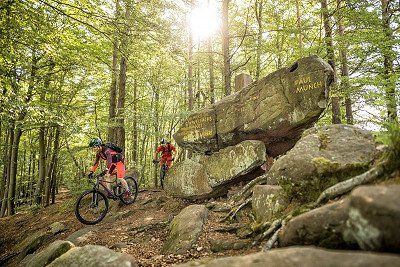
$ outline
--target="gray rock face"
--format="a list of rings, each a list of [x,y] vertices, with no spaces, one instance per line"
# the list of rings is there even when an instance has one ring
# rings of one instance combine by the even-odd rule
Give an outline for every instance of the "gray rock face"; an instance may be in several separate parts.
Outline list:
[[[349,215],[344,236],[346,240],[356,240],[361,249],[368,250],[391,252],[400,253],[400,247],[400,185],[392,185],[388,186],[363,186],[356,189],[350,194]]]
[[[287,189],[291,190],[290,194],[295,197],[305,202],[315,201],[321,191],[332,185],[361,173],[367,169],[369,165],[376,157],[378,153],[372,133],[349,125],[329,125],[331,126],[317,127],[309,129],[304,132],[302,137],[290,151],[285,155],[277,159],[271,168],[268,174],[269,178],[268,184],[278,184]]]
[[[226,192],[226,188],[223,187],[227,184],[233,184],[242,181],[243,176],[251,172],[263,164],[266,159],[265,146],[263,142],[259,141],[249,140],[241,143],[235,146],[225,148],[210,156],[201,156],[196,159],[190,159],[176,164],[169,170],[165,179],[165,191],[172,196],[190,199],[198,199],[217,196]]]
[[[66,228],[64,224],[60,222],[55,222],[53,223],[49,226],[50,230],[53,234],[56,234],[62,232],[66,230]]]
[[[120,253],[115,252],[105,247],[93,245],[87,245],[83,247],[76,247],[71,249],[58,258],[48,265],[50,267],[65,267],[63,266],[79,267],[83,266],[88,267],[108,267],[127,266],[125,267],[133,266],[137,266],[137,265],[131,255]]]
[[[234,145],[246,140],[259,140],[265,143],[269,155],[276,156],[284,153],[292,147],[300,137],[303,130],[311,126],[318,118],[326,106],[328,88],[333,78],[333,72],[330,66],[316,55],[299,60],[290,67],[281,69],[247,86],[234,94],[224,98],[220,101],[191,115],[174,135],[174,139],[182,147],[202,153],[209,151],[217,151],[225,147]]]
[[[19,244],[13,250],[19,253],[18,256],[17,260],[20,261],[25,258],[28,254],[34,253],[39,247],[51,238],[53,234],[49,231],[39,231],[29,236],[25,239]]]
[[[194,245],[202,231],[203,227],[208,215],[208,209],[203,205],[191,205],[182,210],[172,221],[169,228],[170,232],[168,237],[162,249],[162,253],[167,254],[183,254]]]
[[[389,267],[398,266],[400,262],[400,256],[396,255],[359,252],[318,249],[311,247],[289,247],[291,248],[278,249],[274,249],[266,253],[262,252],[248,255],[215,259],[211,260],[195,261],[176,266],[183,267],[195,266],[204,267],[240,267],[244,266],[253,267],[263,267],[267,266],[282,267],[302,266],[313,267],[327,266],[332,267],[338,266],[343,267],[374,267],[378,266],[383,267]]]
[[[66,238],[66,240],[71,242],[75,245],[79,246],[82,242],[86,241],[89,236],[93,235],[93,232],[96,228],[92,226],[88,226],[76,231]]]
[[[348,217],[348,198],[334,203],[325,205],[321,207],[302,214],[290,220],[280,232],[279,235],[279,246],[284,247],[296,245],[314,245],[321,247],[336,249],[350,248],[342,237],[343,230],[345,229],[346,221]]]
[[[252,209],[258,222],[271,221],[272,223],[273,218],[279,214],[285,207],[288,201],[285,198],[283,190],[280,186],[262,185],[257,185],[253,188],[252,203]]]
[[[48,245],[44,250],[30,258],[28,261],[24,262],[21,266],[38,267],[43,267],[50,263],[72,248],[75,247],[71,242],[67,241],[58,240]]]

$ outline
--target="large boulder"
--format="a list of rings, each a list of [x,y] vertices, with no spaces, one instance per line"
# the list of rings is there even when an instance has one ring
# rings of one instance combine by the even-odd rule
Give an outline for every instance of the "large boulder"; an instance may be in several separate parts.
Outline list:
[[[192,266],[203,267],[240,267],[244,266],[253,267],[262,267],[266,266],[283,267],[302,266],[313,267],[328,266],[332,267],[336,266],[347,267],[376,267],[374,266],[387,267],[398,266],[400,262],[400,256],[396,255],[361,252],[318,249],[311,247],[290,247],[292,248],[274,249],[267,253],[261,252],[247,255],[214,259],[210,259],[199,261],[194,261],[176,266],[183,267],[188,267]]]
[[[391,185],[389,186],[377,185],[371,186],[363,186],[359,187],[352,192],[350,196],[349,211],[349,216],[344,234],[344,238],[349,241],[356,240],[361,249],[368,250],[391,252],[400,253],[400,185]]]
[[[314,127],[305,131],[302,137],[294,147],[283,156],[277,159],[268,174],[268,184],[277,184],[282,186],[286,191],[289,196],[294,197],[303,202],[314,201],[318,196],[321,191],[332,185],[361,173],[365,171],[376,157],[378,152],[372,133],[350,125],[330,125],[321,127]]]
[[[247,86],[241,90],[225,98],[209,107],[200,110],[189,116],[179,129],[174,135],[174,139],[182,147],[202,153],[218,151],[222,148],[234,145],[246,140],[259,140],[265,143],[269,155],[276,156],[284,153],[294,145],[305,128],[309,128],[318,118],[325,108],[328,94],[328,89],[333,79],[332,67],[317,56],[311,56],[299,60],[288,68],[283,68]]]
[[[264,222],[268,221],[272,222],[273,219],[280,214],[288,203],[283,190],[281,186],[261,185],[257,185],[253,187],[252,202],[252,209],[257,221],[260,222]]]
[[[232,184],[248,179],[246,175],[254,171],[258,173],[260,167],[266,160],[265,146],[262,141],[248,140],[236,145],[222,149],[218,152],[210,156],[200,156],[177,163],[169,170],[165,179],[165,188],[166,192],[173,196],[190,199],[198,199],[218,196],[226,193],[228,188],[225,185]]]
[[[325,205],[321,207],[302,214],[291,219],[279,233],[279,246],[284,247],[296,245],[315,245],[321,247],[336,249],[342,248],[350,248],[343,238],[342,235],[344,229],[348,218],[348,198],[337,202]]]
[[[92,245],[87,245],[83,247],[76,247],[71,249],[52,262],[46,266],[53,267],[75,266],[77,267],[81,266],[90,267],[111,267],[124,266],[128,267],[133,266],[137,266],[133,257],[127,254],[119,253],[102,246]]]
[[[72,243],[68,241],[56,240],[56,241],[52,243],[39,253],[35,254],[25,262],[25,261],[19,265],[22,265],[20,266],[35,267],[43,267],[50,263],[57,258],[68,251],[72,248],[75,247]]]
[[[13,251],[18,253],[17,261],[19,262],[20,261],[25,258],[28,254],[32,254],[33,253],[41,246],[49,240],[53,235],[53,233],[49,231],[39,231],[25,238],[21,243],[17,244]]]
[[[183,209],[172,221],[169,228],[169,235],[162,249],[162,253],[167,254],[183,254],[194,245],[201,233],[206,220],[208,215],[208,209],[203,205],[192,205]]]

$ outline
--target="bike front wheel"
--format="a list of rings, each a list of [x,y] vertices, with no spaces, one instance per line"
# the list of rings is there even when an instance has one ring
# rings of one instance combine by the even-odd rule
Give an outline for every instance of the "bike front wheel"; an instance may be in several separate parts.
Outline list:
[[[127,205],[134,203],[137,197],[138,193],[138,185],[136,181],[133,177],[126,177],[124,178],[127,183],[129,190],[131,194],[129,197],[124,197],[124,195],[123,193],[120,197],[121,202]]]
[[[103,220],[103,219],[107,213],[109,204],[106,196],[101,192],[97,190],[92,189],[84,192],[78,199],[75,206],[75,214],[77,218],[81,223],[89,225],[93,225],[98,223]]]

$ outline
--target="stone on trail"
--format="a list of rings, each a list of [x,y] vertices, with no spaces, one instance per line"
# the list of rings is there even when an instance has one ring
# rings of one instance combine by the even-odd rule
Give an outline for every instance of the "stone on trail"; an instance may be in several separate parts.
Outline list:
[[[370,164],[377,156],[378,152],[374,138],[371,132],[349,125],[330,125],[321,127],[314,127],[305,131],[300,139],[293,148],[284,155],[277,159],[271,168],[268,173],[268,184],[281,185],[291,196],[303,202],[315,201],[321,192],[323,190],[341,181],[346,180],[367,170]]]
[[[66,230],[66,228],[64,224],[60,222],[56,222],[52,223],[49,227],[50,231],[54,234],[57,234]]]
[[[72,243],[68,241],[56,240],[56,241],[47,246],[44,250],[37,254],[35,254],[26,261],[25,260],[20,264],[21,266],[34,267],[43,267],[50,263],[72,248],[75,247]]]
[[[87,226],[85,227],[80,229],[76,231],[66,238],[66,240],[71,242],[75,245],[79,246],[80,244],[84,242],[92,235],[93,235],[93,231],[97,228],[92,226],[91,226]]]
[[[335,249],[355,248],[347,245],[342,236],[348,216],[348,198],[334,203],[328,204],[295,217],[291,219],[279,233],[279,246],[284,247],[296,245],[314,245],[320,247]]]
[[[87,245],[83,247],[76,247],[71,249],[67,252],[62,255],[47,266],[51,267],[55,267],[74,266],[78,267],[82,266],[87,267],[113,267],[124,266],[128,267],[137,265],[134,259],[131,255],[115,252],[114,251],[102,246],[92,245]]]
[[[400,256],[398,255],[363,252],[332,250],[320,249],[312,247],[289,247],[291,248],[274,249],[266,253],[262,252],[241,256],[229,257],[188,262],[184,264],[176,265],[178,267],[188,267],[192,266],[203,267],[240,267],[244,266],[253,267],[263,267],[267,266],[280,267],[286,267],[301,266],[314,267],[327,266],[332,267],[336,266],[345,267],[388,267],[399,266],[400,262]]]
[[[356,240],[361,249],[368,250],[391,252],[400,253],[400,185],[391,185],[387,186],[379,185],[372,185],[370,186],[361,186],[352,191],[350,195],[349,212],[349,216],[344,234],[346,240]]]
[[[231,185],[249,179],[245,175],[257,170],[266,160],[265,146],[263,142],[254,140],[248,140],[236,145],[222,149],[210,156],[200,156],[196,158],[187,160],[177,163],[169,170],[165,179],[165,191],[172,196],[190,199],[197,199],[220,196],[226,193],[228,189],[227,184]]]
[[[16,247],[12,250],[19,253],[18,256],[17,261],[20,261],[25,258],[28,254],[32,254],[33,253],[42,245],[52,237],[53,235],[54,234],[49,231],[39,231],[29,236],[20,243],[16,245]]]
[[[329,86],[333,79],[333,72],[331,66],[315,55],[299,60],[290,67],[281,69],[272,73],[260,80],[252,83],[241,90],[225,98],[209,107],[200,110],[190,115],[174,135],[174,139],[181,147],[202,153],[207,152],[215,152],[225,147],[235,145],[245,140],[259,140],[265,143],[268,154],[274,157],[283,154],[293,146],[300,137],[303,130],[312,126],[326,107]]]
[[[183,209],[172,221],[169,227],[169,235],[162,249],[162,254],[184,254],[188,250],[195,244],[203,229],[203,225],[204,225],[208,215],[208,209],[203,205],[192,205]]]
[[[288,203],[284,194],[283,188],[279,186],[263,185],[257,185],[253,187],[252,202],[252,210],[255,215],[257,222],[264,222],[271,221],[282,212]]]

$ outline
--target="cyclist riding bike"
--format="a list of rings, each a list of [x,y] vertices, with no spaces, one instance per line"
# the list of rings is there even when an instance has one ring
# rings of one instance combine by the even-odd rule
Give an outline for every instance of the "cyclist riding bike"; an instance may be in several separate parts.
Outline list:
[[[161,168],[163,164],[166,163],[168,167],[168,169],[171,168],[174,158],[176,151],[176,149],[174,145],[167,141],[163,138],[162,140],[161,138],[160,144],[157,148],[154,154],[154,158],[153,161],[154,163],[158,162],[157,157],[159,153],[161,153],[160,162],[159,160],[160,166]]]
[[[128,186],[126,181],[124,179],[125,175],[125,171],[124,158],[122,153],[115,151],[110,144],[104,144],[100,138],[94,138],[90,141],[89,145],[93,150],[96,154],[96,158],[94,164],[90,169],[89,177],[92,177],[94,173],[98,167],[100,159],[106,160],[107,167],[108,171],[105,175],[105,181],[106,181],[105,185],[111,192],[110,183],[110,175],[116,174],[119,181],[123,187],[125,191],[123,197],[126,198],[131,198],[131,193]],[[108,192],[107,197],[112,197]]]

